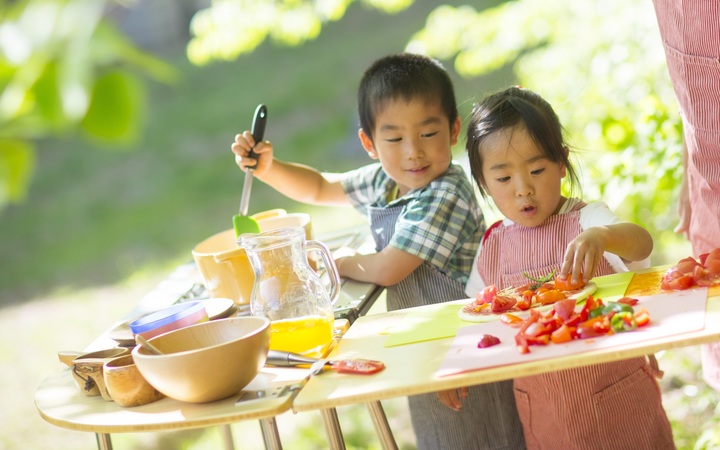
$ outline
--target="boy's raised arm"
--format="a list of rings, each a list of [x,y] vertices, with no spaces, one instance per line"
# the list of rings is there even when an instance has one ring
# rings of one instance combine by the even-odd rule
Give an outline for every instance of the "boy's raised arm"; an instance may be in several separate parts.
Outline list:
[[[237,165],[244,171],[251,167],[254,171],[254,176],[272,187],[282,194],[294,200],[305,203],[329,205],[347,205],[349,202],[343,190],[337,175],[331,174],[324,174],[308,166],[280,161],[273,157],[273,144],[267,140],[256,143],[248,130],[235,136],[235,140],[231,147]],[[248,156],[251,148],[257,155],[257,160]]]

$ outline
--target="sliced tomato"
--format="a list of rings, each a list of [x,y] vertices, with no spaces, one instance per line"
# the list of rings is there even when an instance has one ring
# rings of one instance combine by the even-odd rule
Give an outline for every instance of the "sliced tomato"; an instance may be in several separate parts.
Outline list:
[[[491,303],[495,297],[497,293],[497,289],[495,285],[488,285],[476,295],[476,304]]]
[[[550,336],[551,341],[557,344],[571,341],[574,336],[575,328],[568,326],[564,324],[562,326],[553,332]]]
[[[332,364],[332,368],[339,373],[366,374],[374,374],[384,369],[385,365],[380,361],[364,359],[354,359],[350,360],[343,360],[337,361]]]
[[[518,327],[522,324],[524,320],[521,318],[517,316],[510,313],[503,313],[500,317],[500,321],[513,327]]]
[[[584,287],[585,283],[583,279],[581,274],[579,278],[576,283],[572,283],[572,278],[569,274],[566,279],[561,279],[559,276],[555,278],[554,282],[555,284],[555,288],[561,291],[568,291],[580,289]]]
[[[541,304],[545,305],[552,304],[560,300],[566,299],[565,293],[555,289],[550,289],[536,295],[536,301]]]
[[[492,312],[497,313],[501,313],[507,311],[513,307],[517,302],[515,298],[500,295],[496,295],[492,301],[491,308]]]

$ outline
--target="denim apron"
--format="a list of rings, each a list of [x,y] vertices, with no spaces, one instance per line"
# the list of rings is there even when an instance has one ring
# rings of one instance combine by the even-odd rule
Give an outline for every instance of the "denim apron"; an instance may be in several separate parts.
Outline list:
[[[419,450],[525,449],[523,431],[515,405],[512,380],[490,383],[469,387],[468,398],[462,399],[462,409],[456,412],[440,402],[436,393],[424,394],[408,397],[409,408]],[[394,310],[466,298],[463,284],[445,275],[425,261],[401,282],[386,289],[387,309]],[[368,214],[377,252],[386,247],[394,234],[395,224],[403,208],[401,204],[387,207],[368,207]]]

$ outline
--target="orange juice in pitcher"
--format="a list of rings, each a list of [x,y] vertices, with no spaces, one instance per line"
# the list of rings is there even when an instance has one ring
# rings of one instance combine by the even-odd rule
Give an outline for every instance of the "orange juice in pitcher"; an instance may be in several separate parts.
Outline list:
[[[275,350],[287,351],[302,354],[308,356],[321,357],[332,341],[334,319],[317,315],[286,319],[282,319],[271,322],[271,328],[270,349]]]
[[[321,356],[332,342],[334,318],[333,306],[339,295],[340,284],[336,266],[326,246],[320,242],[306,239],[305,231],[300,227],[287,227],[255,234],[242,234],[237,241],[246,251],[255,275],[255,279],[250,304],[252,315],[267,317],[271,322],[271,332],[270,349],[290,351],[311,356]],[[321,254],[330,279],[329,293],[317,273],[309,266],[307,253],[314,250]]]

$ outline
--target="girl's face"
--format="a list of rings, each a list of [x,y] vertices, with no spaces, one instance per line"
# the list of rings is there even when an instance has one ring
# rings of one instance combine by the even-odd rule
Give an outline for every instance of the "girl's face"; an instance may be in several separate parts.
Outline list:
[[[411,190],[422,188],[447,171],[452,159],[451,146],[456,144],[460,128],[460,118],[450,125],[439,102],[425,102],[418,100],[407,102],[399,100],[390,102],[377,114],[373,140],[360,128],[359,133],[361,142],[372,159],[379,159],[385,172],[397,183],[399,191],[397,195],[402,196]]]
[[[482,171],[485,182],[485,189],[503,215],[517,224],[529,227],[538,226],[550,216],[558,211],[564,201],[561,195],[561,180],[566,176],[566,169],[563,163],[550,162],[522,125],[511,128],[507,128],[488,136],[479,150],[482,154]]]

